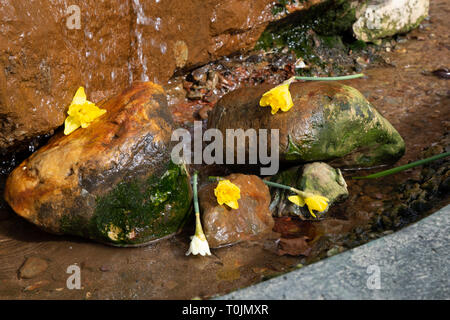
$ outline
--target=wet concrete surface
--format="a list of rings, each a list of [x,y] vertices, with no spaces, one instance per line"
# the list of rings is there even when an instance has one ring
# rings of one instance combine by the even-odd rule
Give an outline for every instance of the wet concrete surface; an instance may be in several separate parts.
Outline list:
[[[179,235],[142,248],[115,248],[73,237],[54,236],[46,233],[17,216],[8,208],[0,207],[0,299],[176,299],[207,298],[227,293],[293,269],[300,263],[306,264],[348,248],[336,247],[332,240],[368,223],[374,214],[384,206],[383,202],[395,197],[395,189],[403,183],[420,175],[420,167],[375,181],[348,181],[350,196],[346,202],[330,210],[329,218],[313,224],[316,231],[313,250],[308,257],[298,256],[278,256],[273,248],[275,240],[242,243],[229,247],[213,250],[211,257],[185,256],[194,227],[192,222],[187,224]],[[364,69],[367,77],[343,82],[360,90],[377,109],[390,121],[403,137],[406,143],[406,154],[397,164],[403,164],[419,158],[423,149],[441,140],[442,136],[450,130],[450,89],[448,80],[434,76],[431,71],[450,66],[449,11],[448,2],[439,0],[430,3],[430,19],[423,22],[419,28],[411,32],[389,52],[382,53],[387,65]],[[30,279],[21,279],[18,272],[29,257],[37,257],[47,262],[49,268]],[[81,289],[70,290],[65,286],[68,278],[67,268],[74,263],[81,268]],[[448,195],[441,201],[434,204],[432,210],[436,210],[450,202]],[[375,170],[354,172],[346,171],[343,176],[369,174]]]
[[[294,299],[298,300],[307,299],[343,299],[347,300],[362,299],[390,299],[397,300],[448,299],[450,295],[449,279],[450,273],[450,268],[448,264],[450,233],[450,206],[446,206],[432,215],[414,224],[395,233],[351,250],[336,256],[282,276],[232,293],[219,298],[232,300],[239,299],[259,300],[268,299]]]

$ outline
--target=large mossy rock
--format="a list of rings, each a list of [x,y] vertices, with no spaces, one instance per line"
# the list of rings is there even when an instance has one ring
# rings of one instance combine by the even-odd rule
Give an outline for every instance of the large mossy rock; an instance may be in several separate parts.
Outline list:
[[[132,246],[144,244],[175,233],[179,230],[190,210],[192,196],[188,174],[185,167],[173,164],[170,159],[171,143],[170,139],[173,129],[173,122],[168,108],[164,91],[161,87],[150,82],[136,83],[137,84],[98,106],[108,111],[84,129],[78,129],[66,137],[61,133],[52,138],[49,143],[30,156],[12,172],[6,183],[5,198],[15,212],[45,230],[57,234],[72,234],[119,246]]]
[[[279,129],[279,155],[281,160],[292,161],[297,163],[317,161],[332,161],[335,166],[365,167],[395,161],[404,154],[405,147],[403,139],[391,124],[377,112],[359,91],[349,86],[336,82],[299,82],[290,84],[290,90],[294,105],[288,112],[279,111],[275,115],[271,115],[271,107],[259,107],[259,101],[264,93],[273,87],[273,85],[263,85],[238,89],[224,96],[217,104],[208,119],[208,128],[217,128],[225,135],[227,129],[255,129],[258,134],[258,129]]]

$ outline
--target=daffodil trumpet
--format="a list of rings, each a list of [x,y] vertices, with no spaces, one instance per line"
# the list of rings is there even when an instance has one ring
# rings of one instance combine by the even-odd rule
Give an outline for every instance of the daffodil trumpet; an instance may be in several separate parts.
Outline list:
[[[193,193],[194,207],[196,223],[196,227],[194,236],[191,236],[191,241],[190,246],[186,254],[187,255],[191,254],[195,255],[199,254],[203,256],[207,255],[211,255],[210,248],[203,230],[201,223],[199,206],[198,201],[198,196],[197,185],[198,175],[196,171],[193,176]]]
[[[323,196],[314,194],[307,192],[302,191],[292,187],[273,182],[265,180],[263,180],[266,185],[270,186],[284,189],[289,190],[297,194],[295,195],[289,196],[288,200],[297,205],[302,207],[306,204],[311,215],[315,218],[318,218],[313,211],[321,212],[325,210],[328,206],[329,199]]]
[[[211,181],[218,181],[219,183],[217,187],[214,191],[217,198],[219,204],[221,205],[224,203],[233,209],[238,209],[239,207],[237,200],[240,199],[240,191],[239,187],[232,183],[228,180],[222,177],[216,176],[210,176],[207,178]],[[220,190],[219,185],[226,186],[226,190]],[[220,193],[226,193],[224,195]]]
[[[221,179],[218,183],[216,188],[214,189],[214,193],[217,199],[218,204],[221,205],[225,204],[232,209],[238,209],[239,207],[238,201],[240,198],[240,188],[229,180],[225,179]]]
[[[264,93],[259,103],[261,107],[271,106],[271,114],[276,114],[280,109],[284,112],[288,111],[293,105],[292,97],[289,90],[289,86],[296,78],[292,77],[281,84]]]

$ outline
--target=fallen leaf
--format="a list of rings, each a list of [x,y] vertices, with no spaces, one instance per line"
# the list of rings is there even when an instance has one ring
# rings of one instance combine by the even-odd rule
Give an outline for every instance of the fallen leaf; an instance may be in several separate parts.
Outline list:
[[[303,236],[304,237],[294,238],[281,238],[279,242],[278,254],[281,255],[286,255],[284,254],[295,256],[301,255],[306,256],[308,256],[313,248],[310,245],[307,241],[309,237]]]
[[[51,282],[47,280],[43,280],[35,283],[26,287],[23,291],[32,291],[43,287],[49,284]]]
[[[313,223],[308,221],[304,221],[298,218],[290,217],[282,217],[278,218],[275,218],[275,225],[273,229],[274,232],[280,233],[282,238],[296,238],[301,236],[305,236],[311,239],[315,237],[317,232],[316,233],[316,228]]]

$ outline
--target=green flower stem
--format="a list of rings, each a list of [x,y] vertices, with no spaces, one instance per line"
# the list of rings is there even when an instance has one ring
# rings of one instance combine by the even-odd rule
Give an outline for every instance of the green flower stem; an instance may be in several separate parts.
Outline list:
[[[198,196],[197,186],[198,174],[196,171],[193,176],[193,195],[195,216],[196,220],[196,224],[195,235],[201,239],[202,240],[206,240],[206,238],[203,231],[201,223],[200,215],[199,211]]]
[[[196,214],[199,213],[198,195],[197,186],[198,177],[198,173],[196,171],[193,176],[193,194],[194,206],[194,210]]]
[[[208,179],[211,181],[218,181],[223,180],[223,178],[218,176],[208,176]]]
[[[302,191],[292,187],[277,183],[265,180],[263,180],[264,183],[269,186],[274,187],[285,189],[294,192],[303,197],[306,197],[307,195],[306,193]]]
[[[275,187],[285,189],[293,192],[303,197],[307,197],[310,194],[297,189],[292,187],[277,183],[269,181],[263,179],[262,181],[267,185],[273,187]],[[219,181],[223,179],[222,177],[214,176],[209,176],[208,178],[213,181]]]
[[[360,177],[352,177],[352,179],[370,179],[377,178],[397,173],[401,171],[405,170],[436,160],[450,156],[450,152],[446,152],[446,153],[439,154],[425,159],[420,160],[404,165],[394,168],[369,175]]]
[[[358,74],[344,76],[332,77],[311,77],[295,76],[295,79],[298,80],[302,80],[321,81],[330,81],[345,80],[359,78],[364,76],[363,72]]]

